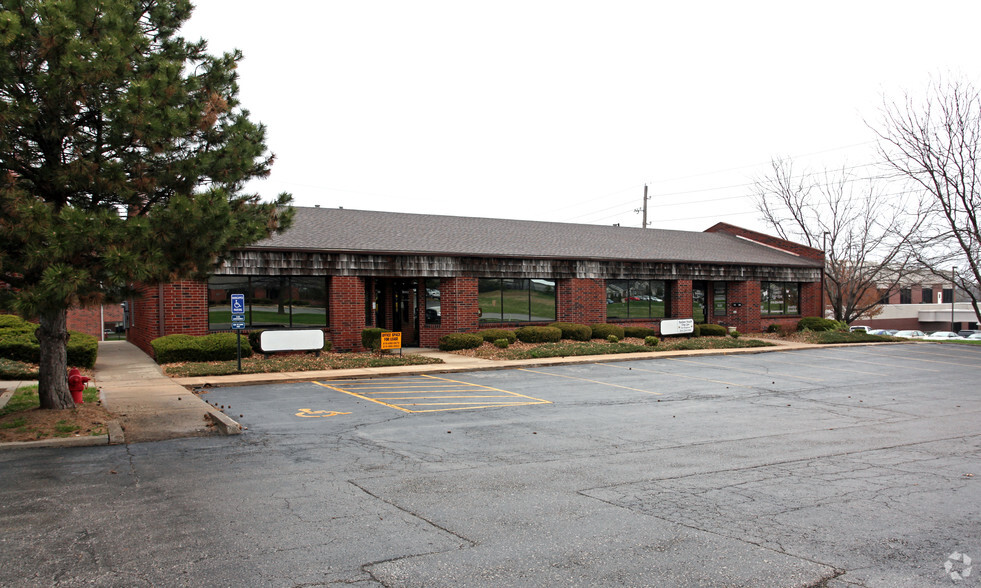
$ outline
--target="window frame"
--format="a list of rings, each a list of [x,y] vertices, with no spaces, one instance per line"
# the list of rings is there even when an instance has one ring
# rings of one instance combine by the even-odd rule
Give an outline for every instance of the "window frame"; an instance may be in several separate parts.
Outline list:
[[[761,294],[760,305],[760,315],[767,317],[800,316],[800,283],[794,282],[760,281]],[[780,304],[780,310],[774,312],[773,308],[775,303]],[[775,295],[779,295],[778,299]]]
[[[231,330],[230,306],[228,312],[229,322],[213,320],[215,313],[225,313],[224,304],[212,303],[212,292],[219,290],[225,292],[225,302],[230,304],[230,294],[236,293],[244,294],[246,303],[244,327],[249,330],[262,329],[287,329],[316,328],[325,329],[329,327],[330,315],[329,289],[330,283],[329,276],[306,275],[298,276],[242,275],[212,275],[207,280],[208,296],[208,332],[218,332]],[[285,310],[285,324],[257,324],[256,313],[258,312],[255,293],[257,288],[264,288],[268,294],[272,280],[277,280],[276,305],[283,303]],[[307,297],[294,296],[304,289],[318,290],[322,284],[322,305],[299,304]],[[312,322],[295,320],[302,315],[320,315],[320,312],[298,312],[299,308],[317,310],[323,308],[323,319]],[[229,288],[212,287],[216,281],[219,285],[226,281],[235,287]],[[266,295],[262,299],[273,300]]]

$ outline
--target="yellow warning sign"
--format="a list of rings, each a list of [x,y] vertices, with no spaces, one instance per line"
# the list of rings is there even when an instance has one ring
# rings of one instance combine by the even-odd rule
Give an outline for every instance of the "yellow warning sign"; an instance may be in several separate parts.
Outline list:
[[[401,349],[401,332],[381,332],[381,341],[380,348],[381,350],[394,349]]]

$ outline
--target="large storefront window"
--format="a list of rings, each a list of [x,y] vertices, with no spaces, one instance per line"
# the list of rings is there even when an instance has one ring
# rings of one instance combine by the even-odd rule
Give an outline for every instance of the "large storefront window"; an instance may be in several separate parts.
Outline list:
[[[782,282],[761,282],[761,315],[799,315],[799,287],[798,283]]]
[[[244,294],[246,303],[245,322],[246,328],[327,327],[327,277],[255,276],[251,277],[235,276],[214,276],[208,282],[209,330],[226,330],[231,328],[230,294]]]
[[[440,279],[425,279],[425,324],[440,324],[441,320],[441,304]]]
[[[556,314],[555,291],[555,282],[551,280],[537,279],[519,279],[479,278],[478,283],[478,302],[480,313],[480,322],[543,322],[554,321]]]
[[[668,313],[667,302],[667,289],[666,282],[662,280],[607,280],[607,319],[639,319],[662,318],[666,317]]]
[[[712,284],[713,294],[713,316],[719,318],[727,316],[727,290],[725,282],[715,282]]]

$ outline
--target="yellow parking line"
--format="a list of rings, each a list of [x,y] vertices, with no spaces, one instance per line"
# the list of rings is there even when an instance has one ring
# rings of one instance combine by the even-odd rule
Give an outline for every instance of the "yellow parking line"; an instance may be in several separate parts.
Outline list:
[[[608,386],[651,394],[658,395],[663,395],[663,393],[640,389],[588,379],[545,372],[522,368],[518,370],[527,372],[557,377],[578,380]]]
[[[414,413],[529,405],[534,404],[548,404],[552,402],[479,384],[468,383],[421,373],[419,377],[394,381],[362,380],[341,380],[328,383],[314,382],[320,386],[362,399],[405,412]],[[414,409],[408,407],[425,407],[425,405],[442,408]],[[467,394],[471,390],[482,393]],[[416,402],[421,400],[428,400],[431,402]],[[469,398],[473,402],[465,402]]]
[[[727,366],[723,368],[711,363],[689,359],[673,358],[666,358],[672,361],[692,364],[697,365],[706,365],[715,368],[741,372],[756,375],[763,375],[768,377],[773,376],[777,376],[814,382],[823,382],[823,379],[798,376],[776,372],[766,372],[758,370],[752,370]]]
[[[854,363],[871,364],[881,367],[912,370],[918,371],[937,372],[941,370],[934,370],[936,369],[921,368],[905,365],[901,366],[895,365],[885,364],[881,361],[877,362],[854,359],[847,357],[838,357],[823,355],[815,351],[810,351],[807,353],[811,356],[838,361],[842,361]]]
[[[384,402],[340,388],[319,382],[314,382],[314,383],[323,387],[356,397],[385,406],[406,412],[414,412],[396,405]]]
[[[822,365],[818,367],[822,370],[837,371],[882,377],[890,376],[890,374],[843,368]],[[771,353],[767,359],[767,361],[793,365],[802,365],[801,361],[794,362],[786,361],[782,361],[773,357],[777,353]],[[808,367],[817,367],[812,365],[808,365]]]
[[[916,350],[911,350],[910,354],[904,355],[903,359],[907,359],[915,361],[957,366],[962,367],[981,368],[981,364],[977,362],[959,363],[961,362],[944,361],[929,359],[922,359],[911,356],[914,355],[926,355],[949,358],[949,355],[938,353],[934,353]],[[867,354],[885,357],[893,357],[880,353],[866,351]]]
[[[609,367],[617,369],[639,371],[649,373],[653,373],[681,378],[722,384],[728,386],[751,389],[755,386],[737,384],[735,383],[696,376],[692,376],[659,370],[644,368],[640,368],[631,366],[629,367],[605,363],[599,363],[594,365]]]

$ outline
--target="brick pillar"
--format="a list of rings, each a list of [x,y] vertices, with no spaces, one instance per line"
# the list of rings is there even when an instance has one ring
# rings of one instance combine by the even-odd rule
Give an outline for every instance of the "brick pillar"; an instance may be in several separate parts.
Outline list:
[[[677,280],[668,284],[668,294],[670,302],[670,309],[669,307],[670,318],[693,318],[692,280]]]
[[[727,326],[733,326],[740,332],[761,332],[763,328],[760,312],[761,294],[759,281],[728,282],[728,318]],[[741,307],[732,307],[736,303],[740,303]]]
[[[821,286],[820,282],[814,282],[812,283],[802,283],[799,288],[800,304],[799,310],[801,317],[812,316],[817,316],[824,317],[821,306],[822,298]]]
[[[598,279],[571,278],[558,280],[556,285],[557,289],[556,311],[557,321],[577,323],[586,325],[606,322],[606,280]]]
[[[424,314],[420,317],[420,345],[424,347],[433,348],[437,347],[439,338],[446,334],[462,332],[472,332],[479,329],[478,316],[477,287],[477,279],[468,277],[459,277],[455,278],[440,278],[440,324],[426,324]],[[424,304],[420,304],[420,311],[424,313]],[[424,284],[424,280],[420,280],[420,284]]]
[[[363,350],[361,343],[361,332],[365,324],[365,317],[364,282],[362,278],[354,276],[333,276],[329,282],[329,324],[331,341],[335,350],[342,351],[359,351]]]
[[[154,339],[162,336],[174,334],[203,335],[208,333],[208,291],[206,282],[186,280],[151,286],[137,286],[138,295],[133,300],[131,327],[127,333],[127,339],[148,354],[153,354],[150,342]]]

